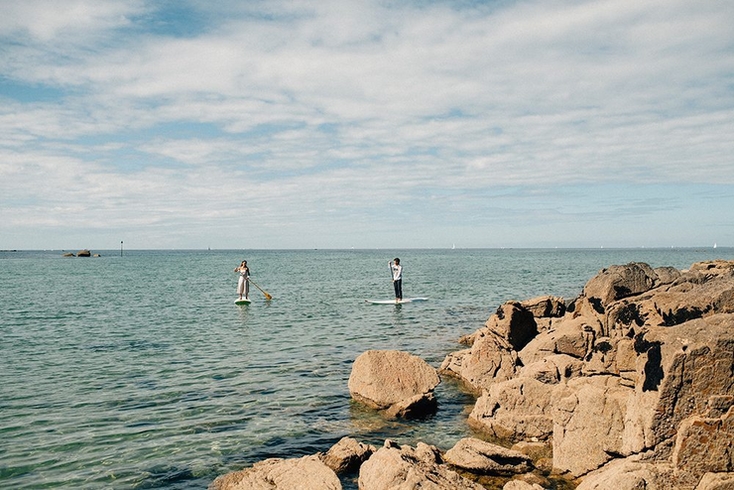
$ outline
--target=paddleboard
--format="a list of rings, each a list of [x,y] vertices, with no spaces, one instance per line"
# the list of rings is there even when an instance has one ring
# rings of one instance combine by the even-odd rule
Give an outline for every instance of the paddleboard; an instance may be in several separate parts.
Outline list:
[[[241,305],[250,304],[252,300],[243,298],[241,299],[235,299],[234,302],[237,305]]]
[[[405,298],[397,302],[394,299],[390,300],[366,300],[364,301],[370,304],[399,304],[417,302],[426,301],[429,299],[426,297],[418,297],[414,298]]]

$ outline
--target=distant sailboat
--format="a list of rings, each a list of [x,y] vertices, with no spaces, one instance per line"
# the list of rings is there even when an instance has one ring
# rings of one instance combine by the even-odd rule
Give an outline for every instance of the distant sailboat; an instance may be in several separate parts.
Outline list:
[[[452,250],[456,248],[454,243],[453,245],[452,243]]]
[[[715,242],[713,246],[714,249],[718,248],[717,247],[717,243]]]

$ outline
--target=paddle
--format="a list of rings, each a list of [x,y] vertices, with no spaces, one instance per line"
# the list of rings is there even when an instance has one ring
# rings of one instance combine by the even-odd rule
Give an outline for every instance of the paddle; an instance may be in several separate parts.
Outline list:
[[[256,283],[250,278],[249,281],[258,289],[263,293],[267,301],[268,300],[272,300],[273,297],[269,293],[265,291]]]

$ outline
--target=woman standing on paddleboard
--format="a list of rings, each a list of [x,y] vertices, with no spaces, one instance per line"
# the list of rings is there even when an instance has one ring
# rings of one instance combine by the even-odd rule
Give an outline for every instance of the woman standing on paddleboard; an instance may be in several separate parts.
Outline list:
[[[242,300],[244,294],[245,299],[249,299],[249,279],[250,273],[249,269],[247,265],[247,261],[243,260],[239,266],[233,270],[236,272],[239,272],[240,275],[237,289],[237,293],[239,296],[239,300]]]
[[[392,273],[392,277],[395,293],[396,303],[402,300],[402,267],[400,264],[400,258],[395,258],[394,260],[389,262],[389,265]]]

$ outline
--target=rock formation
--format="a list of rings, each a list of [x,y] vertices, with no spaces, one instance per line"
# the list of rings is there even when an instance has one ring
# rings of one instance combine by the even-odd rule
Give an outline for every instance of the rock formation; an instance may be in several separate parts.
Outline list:
[[[381,411],[389,417],[416,418],[435,411],[436,401],[433,391],[440,381],[436,370],[418,357],[405,352],[370,350],[358,356],[353,365],[348,385],[351,396],[356,400],[370,407]]]
[[[101,257],[101,254],[96,253],[92,254],[89,250],[85,249],[78,251],[76,255],[74,253],[70,252],[65,252],[62,257]]]
[[[509,440],[552,440],[554,471],[586,479],[578,489],[669,488],[694,489],[706,474],[731,475],[734,467],[734,262],[716,261],[694,264],[687,272],[668,268],[655,269],[640,263],[609,267],[590,280],[579,297],[565,307],[537,307],[542,301],[503,304],[483,328],[466,338],[471,348],[448,356],[440,368],[442,374],[455,376],[481,394],[469,417],[469,424],[493,437]],[[538,333],[528,340],[516,332],[532,332],[533,328],[524,311],[532,312]],[[721,478],[708,477],[712,481],[729,481]],[[488,337],[494,347],[487,349]]]

